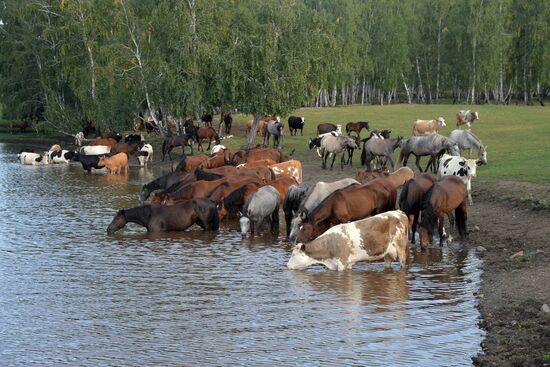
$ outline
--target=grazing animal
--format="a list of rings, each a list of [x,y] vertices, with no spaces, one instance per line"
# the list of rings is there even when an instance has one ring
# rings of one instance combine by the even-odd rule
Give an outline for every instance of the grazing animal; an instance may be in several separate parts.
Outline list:
[[[268,146],[269,142],[270,136],[273,136],[273,148],[277,147],[281,148],[282,146],[283,137],[284,131],[284,127],[282,123],[277,121],[273,121],[275,122],[270,122],[266,124],[265,128],[264,141],[264,145]]]
[[[478,152],[479,165],[483,164],[487,164],[487,153],[486,151],[487,147],[482,144],[481,140],[470,131],[466,130],[456,129],[451,132],[449,136],[452,140],[456,142],[460,150],[469,150],[468,158],[472,157],[471,156],[471,152],[472,148],[477,148]]]
[[[382,157],[386,159],[390,162],[392,170],[394,169],[394,163],[392,157],[395,150],[401,143],[403,139],[400,135],[397,138],[389,139],[371,138],[365,141],[361,155],[361,164],[367,166],[367,170],[372,171],[371,163],[374,159],[378,157]]]
[[[438,178],[451,175],[459,177],[466,186],[469,204],[472,205],[473,201],[471,195],[471,179],[476,177],[477,169],[479,162],[474,159],[470,159],[444,154],[440,159],[438,173]]]
[[[282,176],[286,176],[294,178],[299,185],[302,181],[302,165],[300,161],[296,160],[291,160],[267,166],[272,170],[277,178]]]
[[[351,269],[356,262],[363,261],[371,261],[384,259],[385,267],[390,268],[392,261],[399,260],[401,267],[406,266],[408,255],[408,224],[406,215],[402,211],[395,210],[383,213],[367,218],[348,223],[339,224],[331,228],[314,240],[304,244],[300,243],[296,245],[287,264],[288,268],[294,270],[304,269],[310,265],[318,263],[322,264],[330,270],[340,270]]]
[[[205,127],[212,127],[212,124],[213,118],[212,114],[206,113],[201,116],[201,120],[203,123]]]
[[[254,161],[266,159],[270,159],[278,163],[282,162],[282,155],[280,150],[276,148],[253,148],[248,150],[236,152],[231,159],[231,164],[235,164],[248,163]]]
[[[182,178],[186,176],[185,183],[191,182],[197,178],[193,172],[186,172],[177,170],[173,172],[170,172],[151,181],[143,185],[140,194],[140,201],[141,205],[145,200],[147,200],[151,193],[157,190],[169,190],[169,188],[182,182]]]
[[[104,164],[100,164],[100,158],[103,157],[112,155],[109,153],[104,154],[100,155],[86,155],[78,153],[76,153],[74,159],[75,161],[79,161],[81,164],[83,169],[89,173],[91,173],[91,168],[97,169],[101,169],[105,167]]]
[[[273,165],[278,164],[276,162],[271,159],[260,159],[262,160],[258,160],[240,164],[235,167],[240,168],[248,168],[265,167],[269,167]]]
[[[18,156],[19,160],[20,158],[20,163],[24,165],[43,165],[48,164],[50,163],[49,158],[46,153],[44,156],[37,153],[31,152],[21,152]]]
[[[356,179],[361,183],[366,183],[373,180],[377,178],[384,178],[391,182],[393,186],[397,189],[401,188],[406,182],[414,177],[414,171],[408,167],[402,167],[393,172],[385,171],[381,170],[369,171],[360,171],[356,173]]]
[[[329,154],[333,154],[333,157],[330,169],[332,169],[337,154],[341,153],[346,149],[350,148],[357,149],[357,144],[355,140],[349,137],[343,136],[339,136],[327,135],[322,138],[321,143],[321,150],[323,155],[322,164],[322,168],[326,170],[326,162],[328,158]],[[341,169],[343,169],[345,157],[342,153],[341,160]]]
[[[220,152],[209,157],[205,160],[199,165],[199,168],[215,168],[223,166],[229,163],[229,159],[227,155],[223,153],[225,152],[224,151],[220,151]]]
[[[364,121],[360,121],[358,122],[351,122],[347,123],[345,128],[348,136],[351,136],[351,132],[355,132],[360,139],[360,133],[362,129],[367,129],[365,130],[369,131],[369,122]]]
[[[53,151],[49,150],[46,154],[48,157],[50,162],[53,163],[69,163],[75,156],[75,152],[67,150],[63,150]]]
[[[123,168],[127,175],[128,169],[128,155],[125,153],[118,153],[110,157],[103,156],[99,158],[98,165],[106,166],[111,174],[115,174],[122,173]]]
[[[138,134],[129,134],[124,137],[124,142],[127,143],[138,143],[144,140],[142,135]]]
[[[166,153],[172,161],[170,153],[174,147],[182,146],[182,154],[185,155],[185,147],[187,146],[191,148],[191,154],[193,154],[192,140],[194,139],[192,135],[186,134],[175,136],[165,138],[162,145],[162,161],[164,161]]]
[[[288,124],[291,136],[296,136],[298,130],[302,131],[301,132],[302,137],[303,135],[303,128],[305,123],[305,119],[304,117],[290,116],[288,119]]]
[[[408,159],[411,154],[415,155],[416,159],[415,163],[420,172],[424,172],[419,163],[422,156],[431,156],[425,171],[427,171],[432,164],[435,171],[437,157],[441,154],[447,151],[452,155],[459,156],[459,151],[458,147],[454,141],[440,134],[434,134],[432,135],[428,135],[414,136],[408,139],[403,140],[401,144],[401,150],[398,162],[398,166],[406,166]]]
[[[355,179],[360,183],[365,183],[370,180],[372,180],[376,178],[388,176],[390,173],[389,169],[386,167],[376,169],[372,170],[364,170],[360,169],[356,170],[356,175]]]
[[[144,144],[140,150],[138,155],[138,159],[140,163],[140,166],[143,166],[148,162],[153,160],[153,148],[151,144]]]
[[[224,218],[228,214],[237,214],[237,212],[241,211],[245,204],[252,194],[258,190],[261,186],[261,184],[257,182],[252,181],[244,184],[224,197],[222,201],[223,205],[221,207],[226,213],[221,213]]]
[[[132,208],[119,210],[107,228],[107,234],[112,235],[118,230],[124,227],[126,223],[131,222],[146,227],[148,232],[182,231],[188,228],[194,224],[197,224],[205,230],[211,230],[216,231],[219,227],[219,218],[216,203],[208,199],[193,199],[171,206],[145,205]]]
[[[141,141],[131,143],[119,142],[118,143],[111,147],[111,153],[114,155],[120,153],[126,153],[129,157],[137,152],[143,147],[144,143],[140,140]]]
[[[302,218],[301,214],[305,212],[310,213],[327,197],[337,190],[354,185],[360,184],[359,182],[351,178],[347,178],[331,182],[317,182],[310,190],[306,192],[305,197],[302,202],[291,222],[291,228],[289,236],[289,240],[294,241],[296,238],[300,226],[302,222]]]
[[[443,117],[438,117],[437,119],[431,120],[415,120],[413,124],[413,128],[412,133],[413,136],[420,135],[424,135],[437,134],[440,127],[445,127],[446,125],[445,121]]]
[[[211,173],[220,174],[226,176],[234,175],[243,176],[255,177],[265,183],[271,181],[276,178],[272,171],[267,167],[241,168],[237,168],[233,166],[224,166],[220,167],[206,170],[204,170]]]
[[[336,124],[330,123],[322,123],[317,125],[317,131],[318,135],[329,133],[338,130],[338,126]]]
[[[261,134],[263,137],[265,134],[265,129],[266,125],[270,122],[280,122],[280,117],[278,116],[271,116],[267,115],[269,116],[261,116],[259,119],[256,130],[256,135]],[[252,119],[247,121],[246,127],[247,135],[248,136],[252,128],[254,120]]]
[[[311,212],[303,212],[300,214],[302,221],[295,239],[301,242],[305,241],[309,241],[317,237],[333,225],[365,218],[371,215],[395,209],[397,193],[395,187],[384,178],[378,178],[365,184],[349,186],[335,191],[325,199]]]
[[[479,120],[479,113],[475,111],[465,110],[461,110],[456,113],[456,121],[457,119],[456,125],[459,129],[462,125],[466,124],[469,130],[471,128],[471,124],[475,122],[475,120]]]
[[[197,130],[198,142],[198,148],[201,152],[202,151],[204,150],[202,146],[203,140],[207,140],[209,144],[208,145],[207,150],[210,150],[212,141],[215,141],[215,144],[220,144],[220,140],[219,136],[215,130],[211,127],[201,127]]]
[[[422,217],[420,223],[420,239],[421,247],[425,248],[432,239],[434,226],[438,225],[438,229],[440,240],[440,245],[443,246],[444,234],[444,218],[446,214],[452,222],[452,211],[455,210],[455,216],[456,226],[461,237],[467,237],[467,215],[466,192],[465,186],[461,179],[455,176],[445,176],[434,183],[426,193],[422,209]],[[451,229],[454,224],[451,222]]]
[[[189,156],[184,154],[183,157],[174,170],[177,171],[181,171],[190,172],[201,166],[208,158],[207,156]]]
[[[252,235],[260,232],[263,221],[266,220],[270,225],[270,230],[274,235],[279,226],[279,213],[280,193],[272,186],[266,185],[254,192],[245,205],[243,214],[240,219],[240,224],[241,234],[244,236],[250,231]]]
[[[285,216],[286,228],[286,232],[287,238],[289,237],[291,228],[291,222],[293,218],[298,212],[301,205],[316,182],[309,181],[300,183],[299,185],[291,185],[288,189],[286,196],[283,202],[283,211]]]
[[[422,173],[417,176],[407,181],[404,185],[399,197],[399,207],[407,216],[409,220],[409,225],[411,230],[410,235],[411,243],[415,243],[415,235],[418,223],[419,217],[423,204],[426,193],[436,180],[434,175],[427,173]]]
[[[233,119],[232,114],[231,112],[227,112],[222,115],[222,118],[220,122],[220,128],[221,130],[221,125],[223,122],[225,129],[225,134],[230,136]]]
[[[78,151],[80,154],[87,155],[103,155],[111,152],[111,146],[100,145],[97,145],[93,146],[84,146],[80,147]]]

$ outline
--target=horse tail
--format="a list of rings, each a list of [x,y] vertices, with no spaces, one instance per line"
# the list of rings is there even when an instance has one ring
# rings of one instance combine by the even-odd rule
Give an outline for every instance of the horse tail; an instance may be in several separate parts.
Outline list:
[[[411,185],[412,180],[407,180],[409,181],[406,181],[401,191],[399,199],[399,207],[404,213],[408,215],[411,213],[412,209],[408,199],[409,191],[409,189]]]
[[[455,210],[455,214],[456,226],[458,230],[460,236],[464,238],[467,234],[466,219],[467,215],[465,207],[467,207],[464,205],[459,205]]]
[[[361,166],[365,166],[366,164],[367,153],[365,148],[363,145],[363,149],[362,149],[360,158],[361,160]]]
[[[422,211],[420,226],[424,228],[428,231],[429,235],[432,236],[434,232],[434,228],[437,224],[438,217],[437,216],[434,208],[431,202],[431,198],[435,185],[432,185],[428,190],[425,195]]]
[[[210,224],[210,230],[216,231],[219,229],[219,225],[220,221],[218,207],[221,204],[215,204],[214,206],[214,210],[212,210],[212,215],[209,221],[208,221]]]

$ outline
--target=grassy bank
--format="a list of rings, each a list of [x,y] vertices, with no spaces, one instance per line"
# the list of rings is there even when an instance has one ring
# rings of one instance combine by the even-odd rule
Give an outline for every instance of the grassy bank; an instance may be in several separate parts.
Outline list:
[[[448,123],[440,132],[447,136],[455,127],[455,113],[461,109],[472,109],[480,112],[480,119],[472,126],[472,132],[478,136],[488,148],[488,165],[480,168],[478,180],[493,182],[500,180],[527,181],[537,183],[550,182],[550,149],[547,149],[547,139],[550,135],[550,108],[537,106],[498,106],[492,105],[478,106],[456,105],[411,105],[365,106],[354,106],[327,108],[303,108],[292,113],[306,118],[304,136],[291,137],[287,129],[284,139],[284,153],[296,149],[295,156],[307,162],[319,162],[318,156],[307,149],[308,138],[316,135],[316,127],[318,123],[327,122],[342,124],[343,129],[347,122],[363,120],[369,121],[371,129],[391,129],[393,136],[401,135],[408,138],[411,134],[414,119],[428,119],[443,116]],[[38,136],[33,130],[24,134],[0,131],[0,142],[27,142],[54,141],[61,138],[67,142],[67,136]],[[244,126],[250,116],[236,114],[234,118],[234,138],[223,142],[230,147],[239,147],[244,145],[246,141]],[[158,151],[161,143],[161,138],[148,137]],[[257,137],[256,142],[261,144],[263,137]],[[422,164],[426,165],[426,158],[422,158]],[[366,137],[366,131],[361,135]]]

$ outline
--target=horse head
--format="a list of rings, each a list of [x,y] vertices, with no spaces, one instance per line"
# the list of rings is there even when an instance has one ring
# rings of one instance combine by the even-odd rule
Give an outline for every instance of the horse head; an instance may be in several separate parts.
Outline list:
[[[109,225],[107,229],[107,233],[108,235],[112,235],[118,230],[122,228],[126,225],[127,222],[124,209],[120,209],[117,213],[110,224]]]

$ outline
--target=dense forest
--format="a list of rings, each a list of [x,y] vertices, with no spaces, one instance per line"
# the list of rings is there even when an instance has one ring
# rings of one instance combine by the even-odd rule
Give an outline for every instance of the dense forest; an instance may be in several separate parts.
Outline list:
[[[138,112],[151,112],[156,120],[159,109],[165,115],[198,117],[201,113],[237,108],[241,112],[254,114],[271,113],[284,115],[301,106],[332,106],[341,104],[440,103],[542,103],[550,85],[550,0],[244,0],[0,0],[0,101],[5,118],[32,119],[59,131],[74,131],[90,120],[104,130],[128,128]]]

